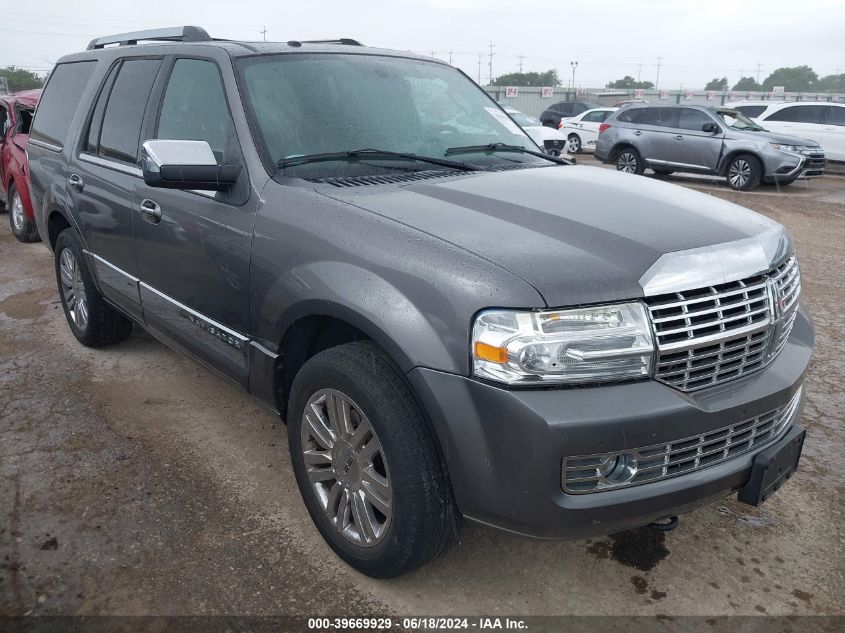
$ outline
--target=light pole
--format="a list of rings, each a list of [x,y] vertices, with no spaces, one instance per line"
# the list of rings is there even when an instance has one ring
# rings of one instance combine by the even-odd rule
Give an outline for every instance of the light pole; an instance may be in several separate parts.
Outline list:
[[[571,87],[574,92],[575,88],[575,75],[576,69],[578,65],[578,61],[572,61],[570,62],[571,68],[571,72],[572,76],[571,81]]]

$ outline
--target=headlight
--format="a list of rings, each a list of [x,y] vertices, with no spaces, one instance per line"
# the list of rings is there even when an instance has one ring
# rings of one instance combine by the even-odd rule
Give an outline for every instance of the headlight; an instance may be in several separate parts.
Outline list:
[[[802,146],[788,145],[774,143],[770,143],[772,147],[777,150],[787,152],[800,152],[803,148]]]
[[[633,379],[651,375],[654,349],[650,324],[644,307],[640,302],[564,310],[540,311],[487,310],[479,314],[473,325],[472,336],[473,371],[476,376],[510,384],[577,383]]]

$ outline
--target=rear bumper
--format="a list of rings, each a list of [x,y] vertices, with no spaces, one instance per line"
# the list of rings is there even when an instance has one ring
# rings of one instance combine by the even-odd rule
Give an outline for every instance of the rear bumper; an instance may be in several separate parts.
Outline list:
[[[754,456],[764,447],[708,467],[672,478],[626,488],[577,495],[564,493],[560,482],[563,457],[644,447],[718,429],[786,405],[800,387],[811,355],[814,334],[808,316],[801,310],[789,340],[778,358],[764,369],[733,382],[687,394],[652,380],[604,386],[564,389],[510,390],[464,377],[418,368],[409,373],[412,384],[439,436],[460,510],[469,518],[521,534],[546,538],[574,538],[613,532],[644,525],[667,516],[680,514],[737,491],[748,481]],[[800,403],[792,423],[799,424],[804,402]]]

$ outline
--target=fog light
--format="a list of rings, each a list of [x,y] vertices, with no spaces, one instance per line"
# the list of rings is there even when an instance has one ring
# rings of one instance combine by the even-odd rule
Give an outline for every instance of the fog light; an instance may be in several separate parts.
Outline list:
[[[627,483],[633,479],[637,472],[637,460],[635,456],[629,453],[621,453],[611,455],[606,458],[596,467],[597,473],[606,483],[615,485]]]

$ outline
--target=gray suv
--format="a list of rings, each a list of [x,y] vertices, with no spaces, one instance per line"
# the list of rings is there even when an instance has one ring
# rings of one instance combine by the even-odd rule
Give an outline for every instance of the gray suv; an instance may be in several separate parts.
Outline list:
[[[388,578],[430,560],[455,541],[463,517],[527,536],[577,538],[662,522],[733,493],[750,504],[760,504],[796,470],[804,436],[802,384],[813,346],[812,322],[799,303],[801,279],[792,241],[781,225],[746,209],[667,183],[576,165],[544,154],[488,95],[460,71],[436,60],[362,46],[353,40],[271,43],[217,41],[195,26],[95,39],[87,51],[62,58],[52,72],[36,114],[28,147],[38,228],[55,255],[57,286],[69,327],[79,342],[92,348],[121,342],[138,326],[228,379],[285,420],[292,465],[305,505],[320,533],[339,556],[365,574]]]
[[[601,161],[614,164],[619,171],[640,174],[648,167],[658,175],[667,175],[676,171],[724,176],[731,188],[744,191],[754,189],[762,182],[788,185],[798,179],[816,178],[824,174],[825,152],[815,141],[768,132],[735,109],[697,106],[656,106],[635,104],[617,111],[602,124],[594,155]]]

